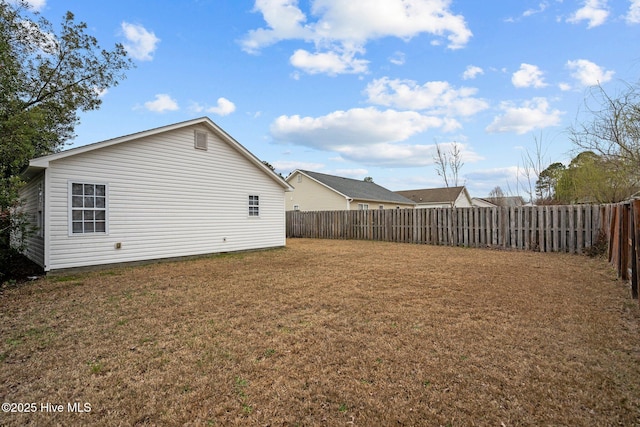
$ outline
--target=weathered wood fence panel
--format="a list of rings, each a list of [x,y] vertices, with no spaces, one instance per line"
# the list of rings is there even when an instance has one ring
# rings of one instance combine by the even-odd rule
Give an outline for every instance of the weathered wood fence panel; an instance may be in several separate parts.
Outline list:
[[[611,211],[592,205],[573,205],[567,206],[515,207],[478,208],[398,209],[386,210],[287,212],[287,237],[372,240],[439,245],[481,247],[496,247],[547,252],[562,252],[581,253],[597,241],[603,224],[602,215],[611,215]]]
[[[629,282],[633,298],[638,298],[640,278],[640,272],[638,268],[640,264],[640,198],[627,202],[601,206],[601,216],[605,225],[604,229],[608,243],[608,261],[615,266],[619,277]]]

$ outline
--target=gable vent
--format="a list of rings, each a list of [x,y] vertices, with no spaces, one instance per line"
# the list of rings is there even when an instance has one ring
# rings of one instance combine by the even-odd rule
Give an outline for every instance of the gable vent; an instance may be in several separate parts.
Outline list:
[[[206,132],[196,131],[195,132],[195,141],[194,145],[196,149],[203,150],[208,150],[207,134]]]

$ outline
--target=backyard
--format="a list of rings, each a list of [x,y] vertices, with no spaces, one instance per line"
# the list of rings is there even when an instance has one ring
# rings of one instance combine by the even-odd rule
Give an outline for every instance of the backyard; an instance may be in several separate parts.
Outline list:
[[[285,248],[52,277],[0,288],[0,396],[3,403],[0,426],[45,425],[348,425],[518,426],[557,425],[577,426],[640,425],[640,308],[605,260],[583,256],[362,241],[289,239]]]

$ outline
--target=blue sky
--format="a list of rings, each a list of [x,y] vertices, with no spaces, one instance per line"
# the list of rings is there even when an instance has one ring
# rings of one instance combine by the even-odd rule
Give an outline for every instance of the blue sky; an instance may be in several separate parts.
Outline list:
[[[640,68],[640,0],[453,1],[441,0],[142,0],[133,1],[31,0],[32,6],[56,25],[70,10],[106,48],[122,42],[136,64],[121,84],[103,94],[101,110],[82,114],[73,147],[203,116],[209,117],[263,161],[267,161],[285,176],[299,168],[359,179],[369,176],[392,191],[445,186],[433,164],[436,142],[445,150],[456,142],[463,152],[461,179],[474,197],[484,197],[497,185],[510,194],[527,196],[526,156],[539,157],[547,164],[557,161],[568,163],[575,153],[566,132],[570,125],[585,118],[584,105],[590,86],[600,83],[611,95],[623,89],[624,82],[638,84]]]

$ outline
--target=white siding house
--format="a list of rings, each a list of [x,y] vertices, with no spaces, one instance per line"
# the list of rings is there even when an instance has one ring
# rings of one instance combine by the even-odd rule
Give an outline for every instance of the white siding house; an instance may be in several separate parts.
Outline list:
[[[410,200],[391,191],[377,184],[370,182],[298,169],[293,172],[285,180],[294,187],[293,191],[287,195],[286,210],[318,211],[331,210],[383,209],[414,208],[415,203]]]
[[[460,186],[456,187],[434,188],[399,191],[395,192],[409,199],[416,203],[416,208],[448,208],[471,207],[473,206],[472,200],[465,186]]]
[[[23,176],[28,181],[22,193],[25,209],[40,230],[29,239],[26,255],[47,271],[79,267],[285,246],[285,192],[292,190],[288,184],[213,122],[205,117],[142,132],[73,149],[31,160]]]

